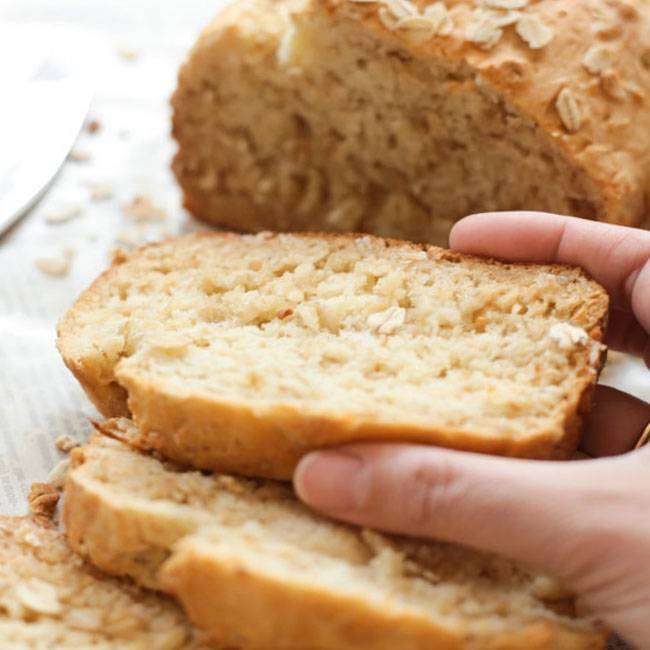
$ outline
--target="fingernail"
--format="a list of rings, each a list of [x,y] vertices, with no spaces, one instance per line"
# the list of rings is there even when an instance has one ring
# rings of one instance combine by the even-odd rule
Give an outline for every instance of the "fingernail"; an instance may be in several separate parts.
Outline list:
[[[363,464],[361,459],[351,454],[339,451],[322,451],[309,453],[301,459],[294,475],[294,484],[296,491],[302,500],[316,509],[334,513],[341,513],[359,508],[358,479]]]

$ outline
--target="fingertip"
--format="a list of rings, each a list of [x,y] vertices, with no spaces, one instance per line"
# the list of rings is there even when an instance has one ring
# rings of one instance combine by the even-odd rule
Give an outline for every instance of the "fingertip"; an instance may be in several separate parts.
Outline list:
[[[309,471],[310,467],[313,463],[318,461],[318,452],[310,452],[302,457],[299,461],[293,475],[293,483],[294,489],[298,497],[307,503],[309,499],[309,486],[308,482],[309,476]]]
[[[479,213],[469,215],[456,222],[452,228],[449,235],[449,248],[463,253],[471,243],[473,239],[473,233],[475,225],[486,217],[490,217],[489,213]]]
[[[332,513],[340,513],[352,510],[357,506],[352,488],[362,463],[360,458],[351,453],[336,450],[310,452],[300,460],[294,474],[293,480],[294,488],[299,498],[309,505],[319,510]]]

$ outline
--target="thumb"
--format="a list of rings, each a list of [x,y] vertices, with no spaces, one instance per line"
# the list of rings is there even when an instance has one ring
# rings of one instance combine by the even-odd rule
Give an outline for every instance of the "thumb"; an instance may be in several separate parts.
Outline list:
[[[593,490],[612,490],[606,476],[619,460],[568,462],[546,462],[499,458],[414,445],[367,444],[345,446],[336,450],[315,452],[303,457],[293,479],[299,496],[312,507],[334,517],[353,523],[398,533],[455,542],[507,555],[515,559],[545,567],[561,577],[574,578],[587,540],[594,539],[594,532],[602,531],[602,512],[588,506],[599,501]]]

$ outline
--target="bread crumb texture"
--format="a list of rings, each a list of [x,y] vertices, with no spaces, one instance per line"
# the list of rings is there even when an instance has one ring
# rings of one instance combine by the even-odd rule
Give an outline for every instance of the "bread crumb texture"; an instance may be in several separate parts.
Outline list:
[[[96,434],[87,446],[72,451],[74,467],[67,482],[64,517],[70,546],[108,572],[130,575],[143,585],[168,591],[179,599],[193,621],[221,645],[248,648],[318,648],[331,650],[496,649],[603,648],[603,637],[592,620],[574,615],[572,597],[558,581],[498,557],[447,544],[404,539],[333,522],[302,505],[286,483],[183,470],[135,451],[123,443]],[[118,437],[127,435],[133,424],[125,420],[104,425],[116,428]]]
[[[539,210],[638,226],[648,215],[650,176],[650,127],[647,106],[650,96],[650,4],[642,0],[559,2],[555,0],[453,0],[429,2],[402,0],[240,0],[222,11],[203,33],[182,67],[174,100],[174,135],[179,145],[174,165],[188,209],[204,221],[236,229],[364,231],[379,235],[444,244],[453,222],[470,213],[498,210]]]
[[[207,648],[193,638],[193,628],[176,605],[164,597],[146,591],[126,581],[103,576],[70,551],[59,531],[39,524],[28,518],[0,517],[0,646],[7,649],[44,650],[59,648],[84,648],[142,650],[174,650]]]
[[[191,464],[213,466],[199,455],[209,451],[234,463],[216,468],[288,478],[297,458],[309,448],[362,438],[410,439],[510,455],[546,457],[565,454],[576,442],[578,417],[600,366],[603,347],[599,342],[608,304],[604,290],[577,270],[566,267],[506,265],[425,247],[364,236],[204,234],[147,247],[126,256],[85,292],[59,325],[59,350],[104,416],[132,415],[153,445],[174,445],[198,452],[187,458],[179,448],[162,450]],[[247,468],[245,457],[258,464]]]

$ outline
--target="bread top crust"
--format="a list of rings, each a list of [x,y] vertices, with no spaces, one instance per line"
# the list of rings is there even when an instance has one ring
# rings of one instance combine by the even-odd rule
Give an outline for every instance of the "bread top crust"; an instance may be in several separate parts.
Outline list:
[[[582,2],[547,0],[447,0],[443,3],[403,0],[301,0],[274,2],[243,0],[224,10],[204,31],[180,76],[192,74],[191,67],[209,53],[212,41],[231,31],[245,34],[251,46],[247,56],[263,65],[268,47],[275,47],[288,26],[288,16],[302,17],[325,11],[336,24],[352,23],[371,32],[402,57],[445,61],[460,68],[459,85],[472,80],[480,89],[539,126],[540,136],[564,154],[574,167],[592,179],[602,198],[600,220],[639,226],[648,216],[646,188],[650,185],[650,44],[650,5],[642,0],[586,0]]]

